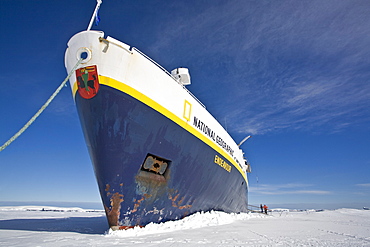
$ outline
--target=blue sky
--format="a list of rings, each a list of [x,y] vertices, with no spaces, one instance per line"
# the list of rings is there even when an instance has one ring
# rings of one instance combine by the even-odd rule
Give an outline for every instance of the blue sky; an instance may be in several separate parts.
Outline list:
[[[101,23],[94,28],[141,50],[169,70],[181,66],[189,68],[193,83],[187,88],[192,91],[238,142],[251,133],[252,137],[242,146],[254,170],[250,175],[250,202],[256,204],[333,204],[343,206],[353,203],[366,206],[370,204],[370,4],[366,1],[298,1],[190,0],[184,1],[104,0],[100,10]],[[76,33],[86,29],[96,2],[92,0],[54,1],[0,0],[0,25],[2,36],[0,40],[0,77],[2,88],[0,92],[0,143],[7,141],[41,106],[65,78],[64,53],[69,38]],[[0,154],[0,201],[50,201],[95,202],[100,200],[97,187],[69,86],[64,88],[50,106],[22,136]]]

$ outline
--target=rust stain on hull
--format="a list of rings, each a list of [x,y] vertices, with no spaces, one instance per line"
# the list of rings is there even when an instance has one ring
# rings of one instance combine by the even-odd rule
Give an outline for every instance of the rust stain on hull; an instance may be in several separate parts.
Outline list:
[[[147,199],[151,198],[151,200],[154,200],[162,195],[167,192],[166,191],[167,183],[165,178],[163,176],[159,175],[149,172],[144,171],[140,171],[136,177],[135,176],[135,181],[137,185],[137,195],[139,195],[144,196],[146,200]]]
[[[144,194],[141,199],[138,200],[134,199],[134,209],[130,212],[132,213],[136,212],[140,206],[141,203],[146,199],[150,198],[152,196],[149,194]]]
[[[144,196],[139,200],[134,199],[135,205],[134,203],[134,208],[131,212],[133,213],[136,212],[141,203],[145,198]]]
[[[137,227],[142,228],[146,226],[136,225],[138,226],[119,226],[116,228],[112,230],[126,230],[131,229],[135,227]]]
[[[106,213],[109,225],[110,226],[118,226],[119,222],[119,220],[121,204],[124,200],[123,197],[125,196],[122,194],[120,194],[117,192],[113,194],[110,199],[110,207],[107,207],[105,204],[104,206]]]
[[[176,193],[179,191],[175,191],[175,193],[173,193],[177,195],[173,196],[172,196],[170,192],[168,196],[168,197],[172,202],[172,206],[180,209],[185,209],[190,208],[193,206],[191,205],[184,205],[180,206],[183,202],[185,197],[183,197],[179,200],[178,201],[180,194],[181,193]]]

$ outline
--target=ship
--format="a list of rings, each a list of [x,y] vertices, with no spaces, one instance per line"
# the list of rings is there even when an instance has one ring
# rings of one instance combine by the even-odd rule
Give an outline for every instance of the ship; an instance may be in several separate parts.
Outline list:
[[[182,67],[176,68],[169,72],[138,49],[109,36],[105,36],[104,32],[89,29],[78,33],[69,40],[65,55],[65,67],[69,73],[79,61],[78,66],[70,80],[70,85],[96,178],[103,206],[105,210],[109,227],[114,230],[127,229],[137,226],[142,227],[150,223],[158,223],[180,219],[197,212],[216,210],[231,213],[248,212],[248,181],[247,174],[250,170],[250,166],[242,150],[222,126],[208,111],[205,106],[186,87],[191,84],[189,69]]]

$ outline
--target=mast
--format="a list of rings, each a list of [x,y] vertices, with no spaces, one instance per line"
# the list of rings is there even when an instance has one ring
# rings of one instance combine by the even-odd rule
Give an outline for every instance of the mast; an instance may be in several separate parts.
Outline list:
[[[92,24],[95,18],[98,18],[97,13],[98,15],[98,11],[102,2],[102,0],[97,0],[97,3],[93,14],[90,21],[89,25],[87,29],[87,31],[91,31],[90,30],[92,26]]]

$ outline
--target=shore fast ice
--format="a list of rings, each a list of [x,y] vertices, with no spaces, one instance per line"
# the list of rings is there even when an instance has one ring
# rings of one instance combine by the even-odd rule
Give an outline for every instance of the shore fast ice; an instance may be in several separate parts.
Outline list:
[[[214,141],[228,153],[232,156],[233,156],[234,152],[234,150],[230,148],[230,146],[218,135],[208,126],[196,117],[194,115],[194,119],[193,124],[196,128],[200,130]]]

